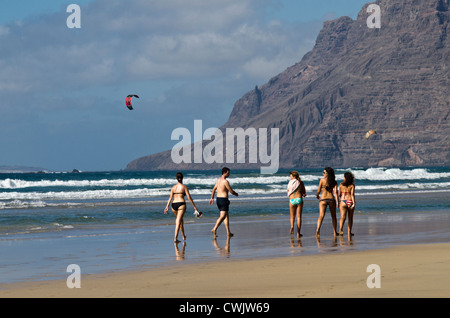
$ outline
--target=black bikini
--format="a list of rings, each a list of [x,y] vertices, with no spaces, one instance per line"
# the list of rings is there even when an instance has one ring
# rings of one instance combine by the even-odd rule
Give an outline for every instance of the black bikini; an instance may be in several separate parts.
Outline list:
[[[336,201],[333,199],[323,199],[319,200],[327,204],[328,205],[330,205],[334,203]]]
[[[329,206],[335,202],[335,199],[320,199],[320,201],[322,201],[328,205]],[[333,189],[333,188],[329,186],[325,186],[323,187],[327,192],[332,193]]]
[[[186,204],[186,202],[173,202],[172,204],[172,208],[175,210],[177,210],[182,206]]]
[[[173,202],[172,204],[172,208],[175,210],[177,210],[182,206],[186,204],[186,202]],[[183,192],[181,193],[173,193],[176,194],[182,194],[184,197],[185,193]]]

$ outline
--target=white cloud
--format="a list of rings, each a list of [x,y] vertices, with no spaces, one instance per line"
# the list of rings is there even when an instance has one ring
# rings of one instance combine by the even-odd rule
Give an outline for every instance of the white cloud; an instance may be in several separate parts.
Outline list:
[[[188,120],[202,119],[206,125],[219,126],[225,122],[236,100],[246,92],[263,83],[300,59],[312,45],[321,23],[306,25],[287,24],[282,21],[266,21],[266,10],[270,0],[98,0],[81,6],[81,29],[69,29],[66,25],[67,12],[63,8],[57,13],[0,26],[0,40],[8,45],[0,45],[0,108],[2,112],[0,119],[0,135],[9,136],[12,128],[16,133],[14,139],[0,138],[0,146],[11,151],[3,153],[0,161],[7,156],[20,156],[36,160],[27,164],[48,167],[47,160],[54,144],[60,145],[62,140],[76,139],[79,145],[95,150],[96,146],[90,146],[94,134],[105,148],[104,155],[98,154],[99,160],[119,160],[123,164],[137,156],[167,149],[171,145],[170,132],[174,127],[184,126]],[[63,143],[54,154],[54,162],[60,162],[69,157],[73,162],[83,154],[70,143]],[[133,113],[124,107],[124,96],[131,91],[141,95]],[[116,152],[122,146],[130,151],[122,151],[113,158],[107,154]],[[43,143],[25,144],[31,137]],[[156,133],[167,138],[148,138]],[[183,116],[171,117],[175,112],[184,112]],[[40,154],[30,149],[47,149]],[[124,132],[118,127],[127,127]]]
[[[7,27],[0,26],[0,36],[6,35],[9,34],[9,28]]]
[[[97,84],[103,85],[131,80],[148,80],[209,77],[222,72],[243,73],[260,81],[270,73],[283,71],[292,60],[292,51],[297,51],[302,44],[299,38],[288,38],[295,33],[287,26],[281,26],[279,22],[264,23],[264,16],[259,16],[261,3],[251,0],[139,1],[101,1],[82,7],[82,28],[77,30],[65,28],[66,12],[59,12],[44,20],[32,20],[21,26],[1,26],[0,34],[11,46],[7,51],[0,50],[0,61],[7,65],[0,76],[0,90],[4,91],[12,88],[11,81],[24,89],[46,89],[80,87]],[[255,72],[254,67],[269,67],[266,71]]]

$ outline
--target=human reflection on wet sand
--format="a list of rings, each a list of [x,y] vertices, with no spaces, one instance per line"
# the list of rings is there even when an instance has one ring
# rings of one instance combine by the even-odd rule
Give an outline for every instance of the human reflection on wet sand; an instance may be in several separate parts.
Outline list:
[[[334,236],[331,240],[331,242],[327,239],[321,241],[321,238],[318,236],[316,236],[317,247],[320,248],[329,248],[349,246],[353,246],[354,244],[353,236],[349,236],[346,241],[343,236]]]
[[[185,259],[185,252],[186,242],[183,242],[182,247],[180,252],[178,245],[180,242],[174,242],[175,252],[176,259],[177,261],[181,261]]]
[[[293,248],[297,247],[301,247],[303,246],[301,240],[301,238],[294,239],[294,237],[291,237],[290,243],[291,241],[291,247]]]
[[[216,236],[212,241],[213,245],[221,256],[226,256],[224,257],[229,258],[230,256],[230,236],[227,236],[227,241],[226,239],[225,247],[220,246],[218,242],[217,241]]]

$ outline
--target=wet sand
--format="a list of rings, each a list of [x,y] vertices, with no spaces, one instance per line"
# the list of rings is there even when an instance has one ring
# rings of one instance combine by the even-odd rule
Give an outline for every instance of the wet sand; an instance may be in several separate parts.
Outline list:
[[[355,215],[354,236],[333,237],[329,213],[325,218],[319,240],[314,236],[317,216],[307,216],[303,218],[302,232],[304,236],[300,239],[289,235],[289,218],[245,219],[231,219],[231,228],[235,236],[227,240],[223,226],[218,231],[218,238],[214,240],[209,230],[213,224],[209,222],[186,224],[187,243],[173,244],[173,226],[159,227],[155,234],[153,229],[125,235],[93,236],[44,242],[47,247],[53,243],[72,250],[66,257],[59,249],[55,249],[54,254],[42,255],[32,254],[36,263],[30,261],[28,267],[11,263],[10,268],[33,273],[33,266],[47,267],[52,274],[59,270],[59,275],[29,279],[0,285],[0,297],[101,297],[138,298],[142,297],[161,298],[286,298],[309,297],[434,297],[450,297],[450,255],[449,251],[450,245],[450,215],[447,210],[421,213],[391,213],[375,215]],[[68,289],[66,266],[72,262],[81,266],[81,288]],[[366,268],[373,263],[379,265],[381,288],[369,288],[366,281],[371,273]],[[28,250],[44,251],[36,245],[30,245]],[[98,271],[89,269],[99,267]],[[5,265],[1,271],[6,272]]]
[[[65,280],[44,281],[28,283],[24,282],[13,284],[8,288],[0,290],[0,297],[102,297],[137,298],[141,297],[164,298],[281,298],[312,297],[338,297],[371,298],[375,297],[404,298],[446,298],[450,296],[450,276],[448,272],[450,265],[450,243],[408,245],[380,249],[331,253],[263,259],[251,259],[227,260],[194,264],[186,264],[143,270],[82,276],[81,288],[68,289]],[[378,273],[366,270],[370,264],[378,264],[380,287],[370,288],[367,283],[369,277]],[[369,279],[372,285],[379,280]]]
[[[446,211],[427,212],[401,213],[356,214],[353,232],[357,235],[349,239],[344,228],[344,237],[334,238],[329,213],[325,216],[319,240],[315,236],[317,216],[312,214],[305,214],[303,218],[302,232],[303,236],[300,240],[289,234],[289,215],[249,217],[231,217],[231,230],[236,235],[228,241],[223,224],[217,232],[218,237],[215,241],[210,231],[214,224],[216,217],[193,220],[186,218],[185,225],[187,241],[177,244],[173,243],[174,224],[154,226],[124,227],[113,228],[109,226],[102,229],[80,231],[76,229],[39,237],[5,237],[0,240],[0,249],[5,256],[0,263],[0,290],[12,283],[40,280],[67,279],[68,275],[66,269],[69,264],[76,264],[80,266],[83,278],[88,275],[152,269],[167,266],[196,264],[207,262],[246,260],[256,260],[268,258],[291,257],[378,249],[400,245],[410,245],[428,243],[450,243],[450,214]]]

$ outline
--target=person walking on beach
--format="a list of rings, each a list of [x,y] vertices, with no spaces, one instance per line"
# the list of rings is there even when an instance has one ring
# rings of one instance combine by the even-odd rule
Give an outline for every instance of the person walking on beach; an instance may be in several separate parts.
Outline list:
[[[287,191],[287,196],[289,197],[290,219],[290,234],[292,235],[294,232],[294,227],[295,219],[297,219],[297,239],[303,236],[301,233],[302,217],[303,201],[303,197],[306,197],[306,190],[303,182],[302,182],[298,172],[296,171],[290,171],[290,180],[288,184]]]
[[[212,191],[211,198],[209,203],[212,205],[214,201],[214,195],[217,190],[217,196],[216,203],[218,208],[220,212],[220,215],[216,222],[215,226],[211,231],[214,235],[214,237],[217,237],[216,232],[221,223],[224,222],[226,229],[228,237],[234,236],[230,231],[229,224],[229,206],[230,202],[228,198],[228,192],[238,197],[238,194],[231,187],[227,179],[230,174],[230,169],[225,166],[222,170],[222,175],[217,181]]]
[[[174,243],[179,243],[178,236],[179,232],[181,231],[184,240],[186,240],[186,237],[184,229],[184,224],[183,217],[186,211],[186,202],[184,198],[186,195],[189,200],[193,206],[195,210],[194,214],[198,217],[202,216],[202,212],[199,212],[190,194],[187,186],[183,184],[183,174],[179,171],[176,176],[178,183],[171,188],[170,196],[166,206],[164,210],[164,214],[167,214],[170,202],[173,200],[171,207],[176,219],[175,231],[174,238]]]
[[[343,236],[343,227],[346,219],[347,211],[348,213],[348,237],[355,235],[351,232],[353,224],[353,216],[356,202],[355,201],[355,192],[354,177],[351,172],[346,172],[344,175],[344,181],[339,185],[340,203],[339,207],[341,216],[340,221],[340,227],[339,234]]]
[[[335,179],[335,175],[334,170],[330,167],[326,167],[323,172],[324,177],[320,180],[319,185],[316,196],[319,200],[319,210],[320,214],[317,222],[316,237],[320,237],[320,230],[326,211],[327,206],[329,206],[332,219],[332,223],[334,232],[334,236],[338,236],[339,234],[337,230],[336,207],[338,206],[338,196],[337,183]]]

